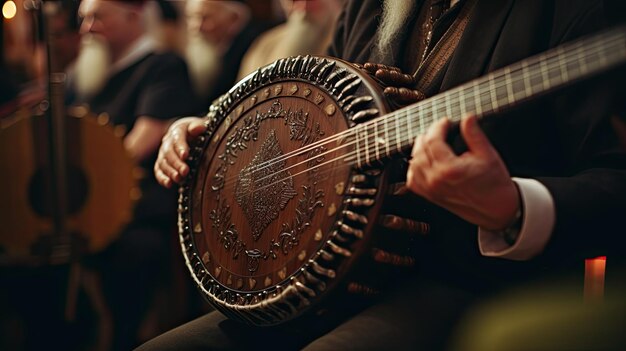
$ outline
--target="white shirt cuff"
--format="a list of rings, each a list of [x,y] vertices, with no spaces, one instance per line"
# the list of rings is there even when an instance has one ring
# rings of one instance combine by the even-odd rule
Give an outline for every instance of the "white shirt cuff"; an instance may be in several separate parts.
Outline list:
[[[489,231],[479,228],[478,237],[479,248],[482,255],[490,257],[496,257],[514,260],[529,260],[542,252],[549,240],[555,223],[555,211],[553,198],[546,187],[538,181],[533,179],[513,178],[519,189],[522,201],[523,211],[523,218],[521,230],[515,244],[511,246],[507,244],[499,233]]]

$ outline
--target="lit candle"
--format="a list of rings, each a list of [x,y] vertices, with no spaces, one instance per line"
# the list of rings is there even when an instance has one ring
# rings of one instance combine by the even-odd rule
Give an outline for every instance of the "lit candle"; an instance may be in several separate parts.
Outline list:
[[[585,262],[584,289],[584,298],[586,302],[602,301],[604,293],[605,274],[606,264],[606,256],[601,256],[591,259],[586,259]]]

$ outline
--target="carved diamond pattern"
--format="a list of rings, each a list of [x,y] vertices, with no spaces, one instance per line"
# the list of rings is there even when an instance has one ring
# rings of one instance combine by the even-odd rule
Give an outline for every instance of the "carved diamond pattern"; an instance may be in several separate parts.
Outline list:
[[[275,160],[283,154],[274,130],[272,130],[249,165],[240,171],[235,190],[236,201],[241,207],[251,227],[254,241],[258,240],[262,233],[269,224],[279,216],[279,212],[285,208],[287,204],[297,193],[293,186],[293,179],[290,173],[284,170],[286,164],[285,160]]]

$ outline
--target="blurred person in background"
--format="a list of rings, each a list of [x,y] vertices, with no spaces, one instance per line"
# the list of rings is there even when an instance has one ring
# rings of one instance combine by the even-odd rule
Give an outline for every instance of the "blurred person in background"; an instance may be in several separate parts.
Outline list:
[[[168,284],[172,237],[176,218],[175,192],[160,190],[150,171],[161,139],[172,118],[192,113],[196,105],[184,60],[173,52],[158,52],[156,40],[147,33],[147,24],[156,13],[147,7],[155,3],[140,0],[124,1],[83,0],[80,7],[82,43],[81,51],[76,63],[74,85],[77,103],[86,103],[95,114],[108,113],[111,123],[125,127],[124,146],[146,173],[140,184],[142,195],[136,204],[132,219],[115,242],[104,251],[86,259],[85,266],[98,274],[101,280],[104,299],[113,319],[112,350],[127,350],[138,342],[138,330],[158,290]]]
[[[159,40],[161,48],[179,53],[180,55],[184,55],[184,46],[186,29],[184,19],[184,9],[185,3],[181,1],[171,0],[155,0],[158,5],[160,16],[158,23],[155,27],[156,31],[155,35]]]
[[[287,21],[263,33],[260,37],[256,39],[244,57],[239,71],[238,80],[259,68],[281,58],[300,55],[324,55],[330,43],[337,18],[340,12],[344,0],[279,0],[279,4],[286,17]]]
[[[242,58],[252,43],[260,33],[270,26],[253,19],[249,6],[242,1],[188,0],[185,8],[188,33],[188,41],[185,55],[195,91],[200,99],[202,111],[206,111],[213,100],[230,89],[236,81]]]

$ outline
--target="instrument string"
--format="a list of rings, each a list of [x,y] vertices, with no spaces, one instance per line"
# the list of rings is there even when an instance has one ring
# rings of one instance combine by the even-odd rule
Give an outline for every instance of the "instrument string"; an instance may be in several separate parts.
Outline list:
[[[562,79],[563,64],[581,62],[588,67],[595,63],[586,61],[595,55],[597,61],[607,61],[612,52],[617,59],[624,57],[624,48],[618,46],[623,43],[623,34],[607,36],[606,40],[587,45],[583,42],[574,44],[567,48],[554,50],[511,66],[455,88],[422,102],[402,108],[384,116],[368,121],[346,130],[261,163],[249,169],[249,174],[260,172],[275,164],[313,151],[318,148],[336,143],[342,139],[349,140],[340,145],[289,166],[279,172],[284,172],[347,147],[357,146],[354,150],[338,157],[325,161],[298,173],[263,186],[253,191],[259,191],[314,169],[342,160],[342,166],[362,165],[359,155],[359,133],[365,131],[365,148],[385,146],[386,150],[393,144],[399,145],[410,142],[427,128],[436,118],[434,113],[439,109],[438,102],[446,101],[444,108],[457,113],[448,118],[453,121],[459,120],[463,116],[457,112],[475,112],[465,106],[467,96],[474,96],[480,103],[484,103],[485,94],[492,107],[483,111],[479,117],[497,110],[491,98],[495,90],[525,80],[530,81],[546,74],[551,77],[550,73],[556,70],[560,73],[555,79]],[[372,137],[366,132],[380,126],[389,135],[389,131],[384,124],[395,118],[395,123],[400,123],[391,138],[381,138],[386,142],[381,144],[380,131]],[[520,100],[508,93],[503,98],[504,104],[498,106],[512,105],[511,101],[516,102]],[[544,61],[544,67],[529,74],[519,73],[538,65],[540,61]],[[546,83],[541,79],[538,84],[526,88],[533,92],[536,85],[540,85],[538,92],[547,91],[541,87]],[[227,178],[225,184],[231,185],[239,178],[235,175]],[[270,174],[259,178],[255,182],[263,182],[274,175]],[[581,72],[582,68],[578,67],[580,77],[595,69],[587,67],[587,72]],[[603,53],[596,52],[600,46],[606,46]],[[534,94],[523,94],[522,99],[527,98]],[[566,82],[558,81],[551,88]],[[399,119],[403,113],[407,118]],[[356,160],[348,160],[356,156]],[[489,85],[485,90],[483,85]],[[477,107],[474,101],[474,110]]]
[[[375,120],[370,123],[364,123],[354,128],[338,134],[343,134],[346,132],[349,134],[352,132],[358,132],[358,130],[353,130],[355,129],[359,127],[370,125],[374,125],[373,122],[381,122],[378,120],[381,120],[386,117],[394,117],[390,115],[388,115]],[[325,154],[327,154],[333,152],[340,148],[335,148],[323,154],[319,154],[314,156],[314,158],[317,158]],[[284,158],[282,159],[290,158],[288,157],[284,157],[284,154],[283,156],[273,160],[269,160],[264,163],[272,163],[279,159]],[[326,139],[320,140],[322,142],[327,142],[328,144],[329,139],[332,139],[337,137],[337,135],[333,136]],[[425,118],[427,125],[434,120],[428,116]],[[305,160],[288,168],[291,168],[302,164],[303,163],[307,162],[310,160]],[[350,154],[346,155],[342,155],[339,159],[344,159],[349,158]],[[455,101],[453,102],[454,106],[452,107],[458,107],[460,102],[459,101]],[[303,154],[301,153],[305,152],[309,150],[296,150],[298,155],[299,154]],[[271,177],[273,175],[269,175],[269,176],[264,177],[257,180],[255,181],[262,181],[266,179],[267,177]],[[552,67],[547,70],[561,69],[559,68],[561,67]],[[347,144],[344,146],[348,146],[350,144],[358,143],[358,140],[355,141]],[[379,144],[376,140],[369,145],[375,145]],[[333,162],[337,159],[331,160],[321,165],[323,165],[327,164],[331,162]],[[411,135],[411,130],[408,130],[406,135]],[[411,108],[405,112],[408,114],[411,112]],[[484,92],[480,95],[488,94],[490,92]],[[351,154],[354,155],[359,151],[357,149],[356,151]],[[404,128],[407,125],[403,125],[403,130],[407,130]],[[477,89],[476,88],[473,84],[472,87],[473,89]],[[266,186],[272,186],[274,183],[270,184]],[[428,108],[433,107],[431,106],[425,106]],[[395,112],[403,112],[399,110]],[[285,180],[280,180],[277,182],[283,181]],[[435,108],[431,108],[432,111]],[[400,138],[404,139],[404,136]],[[412,137],[408,138],[412,140]],[[264,188],[260,188],[259,190],[260,190]],[[511,69],[512,73],[513,69]],[[526,78],[528,79],[528,75]],[[366,128],[362,128],[360,129],[364,129]],[[483,81],[481,84],[484,83]],[[432,105],[434,106],[435,104]]]
[[[261,169],[268,164],[285,160],[293,156],[297,156],[310,151],[326,143],[331,143],[336,141],[341,138],[344,138],[350,134],[352,129],[336,134],[330,137],[304,147],[282,155],[274,159],[263,162],[250,169],[252,171],[256,169]],[[436,109],[436,103],[450,97],[440,95],[428,100],[431,104],[430,106],[414,105],[396,111],[390,114],[369,122],[360,124],[360,126],[368,126],[383,122],[383,119],[387,118],[391,119],[402,113],[411,114],[422,108],[430,110]],[[513,74],[525,67],[521,64],[516,67],[511,66],[510,72],[503,72],[498,75],[485,76],[487,79],[477,84],[471,84],[471,88],[476,89],[476,86],[481,86],[485,84],[490,84],[495,80],[499,79],[507,74]],[[488,90],[482,89],[478,95],[481,101],[483,96],[491,94],[492,90],[500,88],[510,83],[505,81],[503,84],[490,86]],[[461,102],[457,100],[450,103],[449,106],[454,108],[458,107]],[[540,57],[536,61],[558,55],[560,53],[553,53],[553,55],[548,55]],[[591,45],[587,51],[594,52],[597,48]],[[560,70],[560,66],[550,68],[546,71],[553,71],[555,68]],[[580,54],[576,52],[569,52],[570,56]],[[537,78],[536,74],[527,77],[530,79]],[[519,79],[512,78],[512,84],[516,83]],[[526,66],[531,66],[533,62],[529,62]],[[448,92],[451,92],[462,89],[453,89]],[[579,44],[576,46],[580,47],[584,44]],[[451,95],[446,92],[444,95]],[[597,46],[603,43],[598,43]]]

